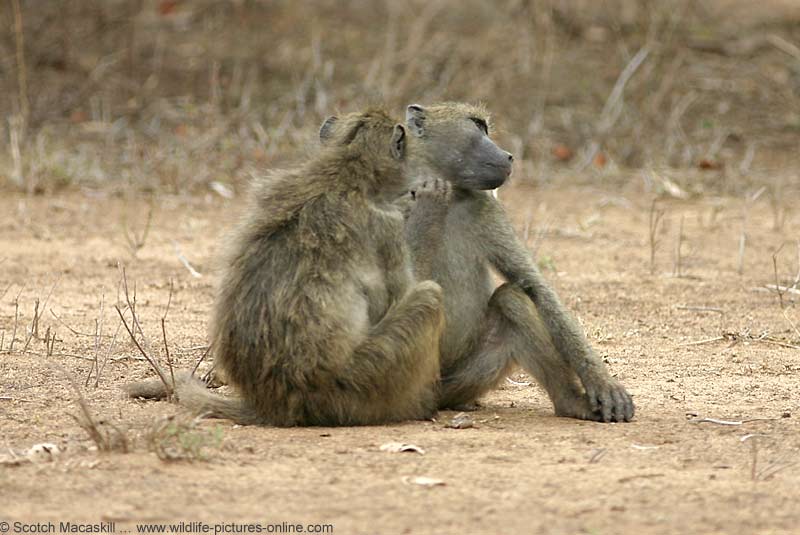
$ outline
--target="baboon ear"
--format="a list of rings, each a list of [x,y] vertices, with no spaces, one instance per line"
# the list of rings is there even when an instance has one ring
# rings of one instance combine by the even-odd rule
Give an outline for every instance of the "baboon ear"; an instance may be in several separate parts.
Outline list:
[[[391,145],[390,149],[392,157],[397,160],[401,160],[405,157],[406,139],[406,134],[405,129],[401,124],[397,124],[394,128],[391,140]]]
[[[426,114],[425,110],[422,106],[415,104],[407,106],[406,115],[406,123],[411,133],[417,137],[422,137],[424,134],[424,126]]]
[[[330,116],[323,122],[321,126],[319,131],[319,135],[320,141],[324,144],[329,140],[332,134],[332,129],[335,124],[338,120],[338,116]]]

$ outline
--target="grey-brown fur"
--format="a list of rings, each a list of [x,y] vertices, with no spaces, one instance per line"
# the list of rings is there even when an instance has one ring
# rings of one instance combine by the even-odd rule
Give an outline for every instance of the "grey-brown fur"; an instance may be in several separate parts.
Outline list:
[[[601,421],[629,421],[635,412],[632,400],[622,385],[612,377],[590,346],[580,327],[565,309],[536,267],[528,250],[518,239],[501,205],[486,190],[496,188],[506,180],[511,170],[511,155],[497,147],[489,137],[489,116],[483,108],[462,104],[445,104],[426,108],[416,105],[408,106],[409,154],[418,159],[414,164],[417,169],[429,168],[431,175],[446,178],[452,184],[453,194],[429,195],[410,211],[406,233],[418,276],[438,281],[444,292],[446,325],[441,344],[441,408],[469,405],[507,376],[516,364],[533,375],[549,394],[557,415]],[[508,283],[494,290],[489,269],[495,269]]]
[[[181,379],[177,391],[182,405],[241,422],[280,425],[361,425],[430,417],[436,410],[435,389],[439,372],[438,344],[443,326],[442,291],[434,281],[415,282],[403,236],[403,217],[390,202],[408,188],[405,152],[406,131],[383,112],[375,110],[346,116],[325,125],[320,133],[330,138],[319,154],[297,170],[276,174],[257,182],[251,195],[253,200],[230,244],[212,318],[211,336],[216,365],[240,396],[226,399],[208,391],[199,382]],[[145,389],[134,386],[128,390],[133,397]]]

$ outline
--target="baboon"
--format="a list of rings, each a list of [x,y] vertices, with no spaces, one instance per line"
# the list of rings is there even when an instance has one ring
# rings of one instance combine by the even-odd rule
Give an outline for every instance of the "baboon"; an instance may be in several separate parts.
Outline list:
[[[182,379],[176,389],[180,402],[190,408],[243,423],[285,426],[312,425],[366,425],[410,419],[430,418],[436,411],[436,388],[439,372],[439,341],[443,327],[443,306],[440,286],[432,281],[415,282],[404,237],[404,219],[393,203],[407,188],[406,129],[378,109],[326,120],[319,133],[328,142],[308,163],[293,171],[275,174],[254,184],[252,202],[230,244],[212,318],[210,336],[216,365],[240,396],[228,399],[208,391],[200,381]],[[161,389],[151,381],[129,385],[128,395],[150,397]]]
[[[579,325],[571,317],[538,270],[529,251],[516,236],[503,207],[487,191],[501,186],[511,174],[513,157],[490,140],[490,115],[481,107],[457,103],[427,107],[408,105],[406,114],[409,156],[422,160],[415,167],[427,166],[439,180],[445,179],[453,188],[433,187],[440,194],[424,196],[410,212],[405,229],[417,277],[437,281],[443,289],[446,323],[441,343],[440,408],[458,408],[473,405],[479,397],[502,381],[516,364],[532,375],[547,391],[557,415],[599,421],[629,421],[634,415],[634,404],[625,389],[608,371],[590,346]],[[491,267],[508,282],[495,290],[490,274]]]

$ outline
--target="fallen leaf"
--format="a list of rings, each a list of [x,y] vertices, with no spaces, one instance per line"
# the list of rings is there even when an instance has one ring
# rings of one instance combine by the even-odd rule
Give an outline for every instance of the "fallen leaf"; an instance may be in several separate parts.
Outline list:
[[[157,8],[160,15],[163,16],[169,15],[175,12],[178,4],[178,0],[161,0],[159,3]]]
[[[80,110],[74,110],[70,115],[69,120],[73,123],[80,123],[84,122],[88,120],[88,115],[84,112]]]
[[[603,167],[607,164],[607,159],[604,153],[600,152],[598,152],[595,156],[593,160],[594,165],[597,167]]]
[[[235,196],[233,189],[229,186],[221,182],[217,181],[213,181],[208,185],[213,191],[222,197],[227,199],[231,199]]]
[[[707,159],[703,159],[699,162],[698,167],[702,170],[714,170],[719,169],[723,166],[720,162]]]
[[[411,477],[407,476],[402,478],[403,483],[407,484],[411,484],[428,487],[440,486],[444,486],[447,484],[442,480],[423,476]]]
[[[446,428],[461,429],[465,429],[474,427],[474,422],[471,416],[463,412],[456,415],[447,423],[445,425]]]
[[[685,199],[689,197],[688,193],[678,186],[676,183],[665,177],[660,177],[661,183],[662,188],[665,193],[672,197],[681,199]]]
[[[380,446],[380,450],[389,452],[393,453],[404,452],[413,452],[418,453],[424,455],[426,451],[420,447],[413,444],[402,443],[398,442],[389,442],[391,443],[386,443]]]
[[[41,443],[33,446],[25,452],[26,457],[32,462],[36,463],[49,462],[61,454],[61,452],[57,445],[50,443]]]
[[[563,161],[567,161],[571,159],[573,155],[573,153],[571,149],[565,145],[560,144],[553,147],[552,152],[553,156],[558,160]]]

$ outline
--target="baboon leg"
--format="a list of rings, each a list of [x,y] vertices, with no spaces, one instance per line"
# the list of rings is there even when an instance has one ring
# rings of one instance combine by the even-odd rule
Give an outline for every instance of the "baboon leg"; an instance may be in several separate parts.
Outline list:
[[[443,391],[440,406],[450,406],[469,403],[492,388],[508,374],[515,364],[531,374],[546,391],[554,406],[556,415],[583,419],[600,420],[602,415],[591,410],[588,399],[580,384],[578,377],[559,356],[535,306],[522,289],[507,282],[497,289],[490,299],[484,324],[485,330],[474,353],[468,357],[460,359],[453,370],[446,370],[442,379]]]
[[[482,324],[482,330],[471,350],[459,356],[457,360],[443,367],[440,387],[439,408],[464,410],[474,406],[478,398],[493,388],[509,374],[515,363],[514,354],[525,350],[526,341],[513,327],[503,310],[502,295],[495,293],[490,300]]]
[[[347,370],[341,374],[348,386],[360,399],[373,400],[362,404],[345,404],[362,414],[344,415],[333,415],[335,419],[360,423],[366,423],[414,418],[430,418],[436,411],[435,386],[439,376],[439,341],[444,325],[444,315],[441,287],[432,281],[424,281],[414,285],[404,297],[389,309],[381,321],[372,328],[368,337],[355,348]]]

